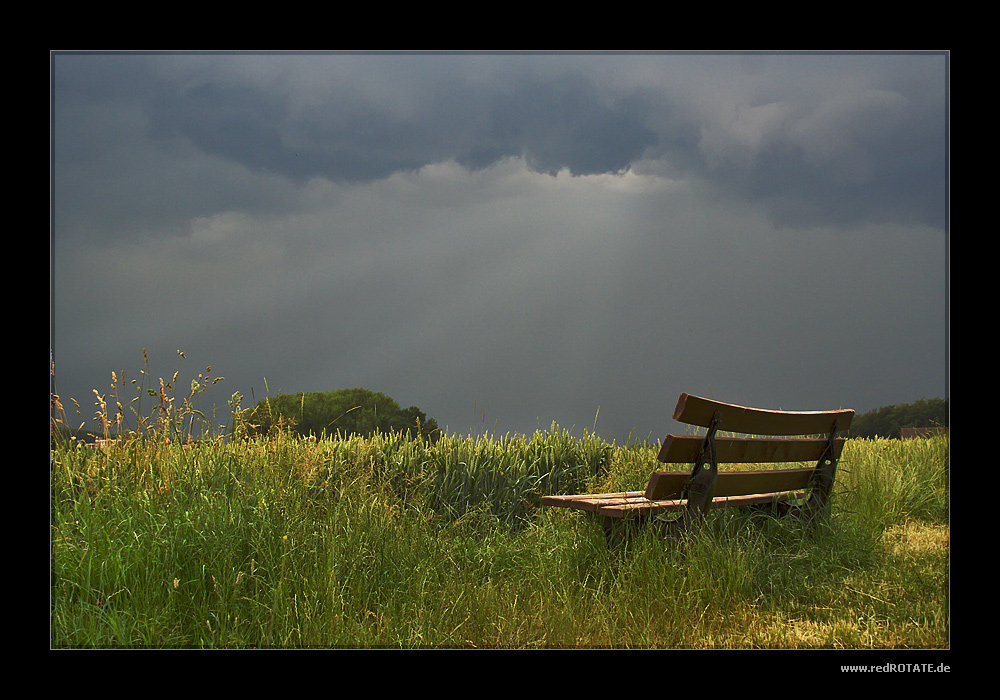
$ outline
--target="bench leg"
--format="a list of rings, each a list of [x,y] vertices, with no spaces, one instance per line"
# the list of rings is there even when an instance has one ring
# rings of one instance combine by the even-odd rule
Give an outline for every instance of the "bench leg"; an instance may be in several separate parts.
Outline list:
[[[620,518],[604,516],[599,514],[592,514],[599,520],[607,542],[610,545],[614,546],[622,543],[629,537],[637,533],[645,524],[649,522],[649,518],[644,516],[636,516]]]
[[[615,544],[621,540],[624,536],[627,525],[622,519],[599,515],[597,515],[601,522],[602,528],[607,544]]]
[[[773,503],[756,504],[746,507],[752,512],[759,512],[769,514],[777,518],[781,518],[800,511],[801,506],[794,505],[784,501],[777,501]]]

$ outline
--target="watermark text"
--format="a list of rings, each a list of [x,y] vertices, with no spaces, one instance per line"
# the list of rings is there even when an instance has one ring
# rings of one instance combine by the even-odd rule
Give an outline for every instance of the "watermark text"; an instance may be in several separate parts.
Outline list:
[[[897,673],[933,673],[950,672],[950,667],[942,663],[935,664],[931,663],[887,663],[883,664],[863,665],[841,665],[841,672]]]

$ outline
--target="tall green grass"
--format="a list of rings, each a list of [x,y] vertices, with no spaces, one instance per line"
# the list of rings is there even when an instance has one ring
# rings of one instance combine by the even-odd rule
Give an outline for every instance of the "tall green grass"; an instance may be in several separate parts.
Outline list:
[[[948,439],[852,440],[844,447],[831,515],[817,528],[734,511],[714,511],[689,545],[681,550],[651,526],[610,547],[600,527],[581,512],[537,507],[543,493],[641,489],[656,463],[656,444],[614,445],[588,434],[578,439],[556,425],[530,436],[470,437],[446,435],[435,443],[393,435],[313,441],[278,433],[254,441],[212,439],[187,448],[169,432],[133,435],[103,449],[57,439],[51,453],[51,643],[52,647],[285,648],[334,647],[441,648],[948,648]]]
[[[949,509],[949,467],[948,438],[944,436],[904,440],[884,439],[857,439],[849,441],[838,481],[842,489],[841,502],[842,508],[857,514],[861,520],[877,530],[883,530],[911,519],[920,520],[947,521]]]
[[[434,445],[395,436],[310,442],[281,435],[252,443],[214,441],[188,450],[178,444],[127,441],[103,450],[63,444],[52,452],[52,645],[58,647],[757,647],[947,647],[947,445],[942,441],[852,441],[844,452],[834,513],[818,531],[770,518],[718,511],[684,552],[647,527],[617,547],[609,547],[600,528],[581,513],[535,507],[538,495],[550,487],[573,491],[620,479],[649,465],[652,448],[602,445],[555,429],[526,438],[476,439],[447,436]]]

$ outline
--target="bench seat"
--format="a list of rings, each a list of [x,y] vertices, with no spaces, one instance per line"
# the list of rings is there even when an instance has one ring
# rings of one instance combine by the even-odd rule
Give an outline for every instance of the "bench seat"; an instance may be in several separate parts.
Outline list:
[[[542,498],[542,505],[572,508],[594,513],[605,517],[620,518],[641,514],[658,514],[683,510],[687,503],[686,499],[648,500],[642,491],[566,496],[550,496]],[[738,495],[712,499],[709,508],[742,507],[754,505],[763,505],[805,498],[806,491]]]
[[[609,493],[547,496],[541,499],[541,505],[577,509],[608,517],[618,518],[647,513],[654,514],[682,510],[687,504],[682,492],[691,476],[688,472],[654,472],[645,491],[615,492]],[[789,501],[805,497],[809,479],[814,468],[723,472],[718,475],[710,508],[739,507]]]

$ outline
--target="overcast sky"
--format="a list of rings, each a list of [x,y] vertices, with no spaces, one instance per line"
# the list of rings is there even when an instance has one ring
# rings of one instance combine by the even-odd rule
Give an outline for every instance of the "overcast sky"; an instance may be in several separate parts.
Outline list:
[[[948,58],[946,54],[469,54],[53,54],[51,61],[52,345],[59,395],[76,398],[88,419],[93,416],[93,389],[108,392],[112,371],[137,379],[145,347],[154,381],[180,370],[181,392],[208,366],[224,378],[198,407],[222,406],[215,423],[226,423],[227,399],[239,390],[245,408],[263,396],[364,386],[420,408],[452,432],[530,433],[553,423],[610,438],[658,438],[679,428],[670,417],[680,391],[763,408],[802,410],[849,407],[859,411],[948,394]]]

